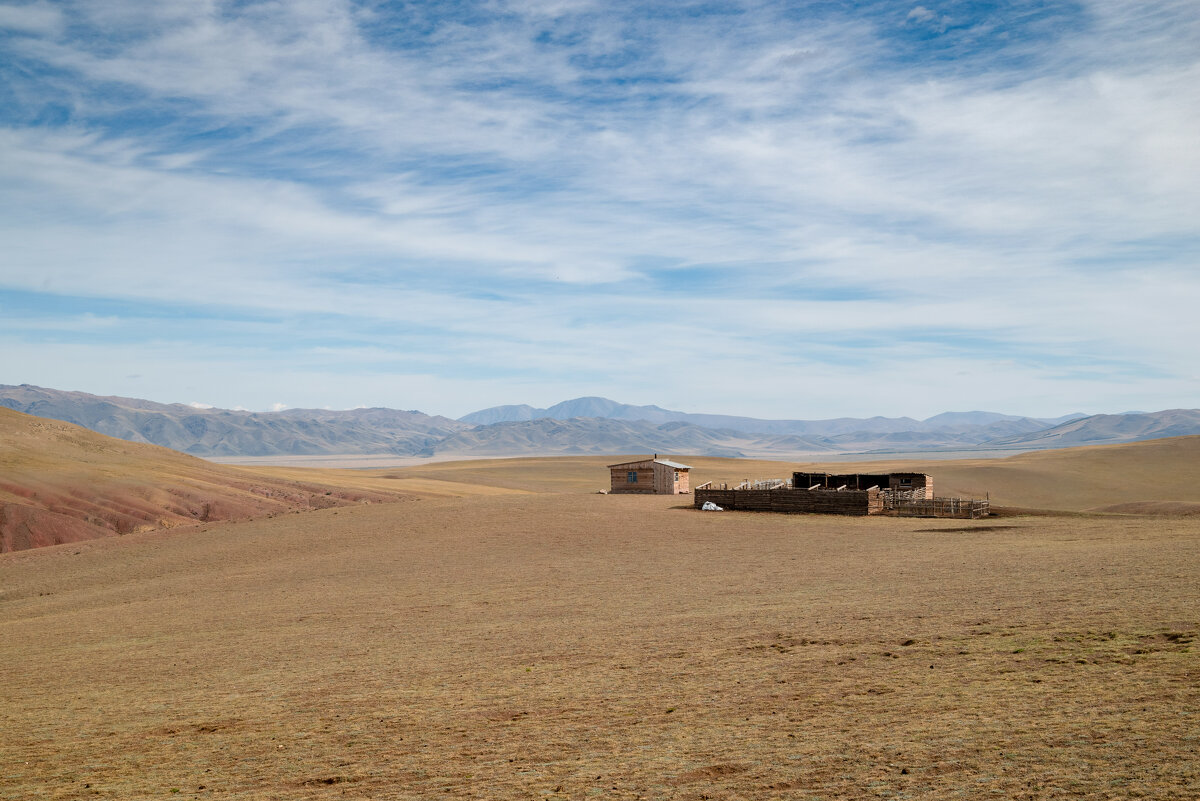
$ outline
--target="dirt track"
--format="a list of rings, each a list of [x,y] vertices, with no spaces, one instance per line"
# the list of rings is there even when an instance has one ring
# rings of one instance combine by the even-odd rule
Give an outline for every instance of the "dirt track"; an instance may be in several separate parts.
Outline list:
[[[0,557],[0,765],[0,798],[753,798],[1196,798],[1200,792],[1197,588],[1200,584],[1200,522],[1193,518],[1020,517],[978,522],[695,513],[683,499],[546,494],[444,498],[289,515],[263,521],[123,537]]]

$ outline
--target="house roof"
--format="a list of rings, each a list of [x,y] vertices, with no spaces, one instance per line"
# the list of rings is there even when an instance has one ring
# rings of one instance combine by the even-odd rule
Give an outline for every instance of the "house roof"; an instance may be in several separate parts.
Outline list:
[[[615,468],[628,466],[637,464],[652,463],[660,464],[677,469],[691,470],[690,466],[663,459],[642,459],[634,461],[609,465],[608,468]]]

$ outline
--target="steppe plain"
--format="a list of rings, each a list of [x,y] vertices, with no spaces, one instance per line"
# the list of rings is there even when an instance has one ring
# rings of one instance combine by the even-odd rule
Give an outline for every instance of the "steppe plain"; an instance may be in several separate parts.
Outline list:
[[[989,494],[1007,513],[981,521],[860,518],[697,512],[687,497],[598,496],[607,479],[603,458],[517,459],[365,471],[258,469],[263,478],[354,489],[365,499],[391,493],[394,502],[350,505],[241,522],[199,523],[0,555],[0,799],[426,799],[1200,798],[1200,514],[1200,437],[929,466],[940,494]],[[785,475],[789,465],[696,459],[693,482]]]

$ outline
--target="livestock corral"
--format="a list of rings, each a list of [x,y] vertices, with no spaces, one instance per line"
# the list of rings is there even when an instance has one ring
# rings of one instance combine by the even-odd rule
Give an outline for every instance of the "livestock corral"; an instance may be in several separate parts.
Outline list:
[[[850,515],[885,515],[908,517],[944,517],[973,519],[985,517],[990,513],[990,501],[985,499],[940,498],[933,496],[933,477],[923,473],[897,472],[886,474],[833,474],[796,471],[790,480],[776,479],[745,481],[738,485],[706,483],[696,488],[693,501],[696,508],[704,508],[707,503],[729,510]]]

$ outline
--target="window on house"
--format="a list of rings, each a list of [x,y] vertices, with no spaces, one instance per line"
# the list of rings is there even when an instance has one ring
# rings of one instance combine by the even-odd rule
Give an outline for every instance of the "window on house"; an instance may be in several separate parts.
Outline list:
[[[627,483],[634,484],[632,483],[637,483],[637,471],[627,471]]]

